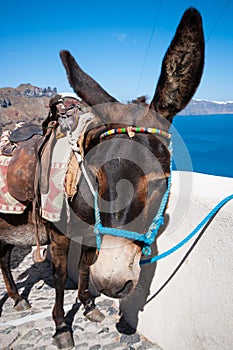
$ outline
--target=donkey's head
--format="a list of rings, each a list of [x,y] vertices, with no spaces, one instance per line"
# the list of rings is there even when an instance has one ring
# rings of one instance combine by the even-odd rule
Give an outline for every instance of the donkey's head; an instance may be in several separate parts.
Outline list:
[[[197,89],[202,75],[204,63],[204,41],[201,17],[197,10],[191,8],[184,13],[173,40],[163,59],[161,73],[153,99],[148,107],[141,107],[135,104],[122,105],[81,69],[68,51],[61,51],[60,55],[68,76],[69,81],[74,90],[88,105],[92,106],[94,112],[97,116],[98,122],[86,135],[84,142],[84,152],[90,170],[98,182],[98,201],[100,209],[100,220],[103,227],[117,228],[123,230],[136,232],[142,235],[146,233],[158,211],[163,197],[167,189],[170,172],[170,159],[168,131],[170,123],[175,114],[182,110],[188,103]],[[98,290],[111,297],[124,297],[134,289],[137,284],[140,271],[139,262],[143,251],[144,243],[134,237],[118,237],[107,232],[101,236],[102,241],[97,261],[91,268],[92,279]],[[150,128],[156,128],[165,132],[157,134]],[[138,125],[142,129],[135,129]]]

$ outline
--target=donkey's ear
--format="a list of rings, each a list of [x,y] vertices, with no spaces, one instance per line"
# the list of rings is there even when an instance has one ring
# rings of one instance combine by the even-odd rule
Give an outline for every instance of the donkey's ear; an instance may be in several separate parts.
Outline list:
[[[184,13],[171,44],[166,53],[162,63],[162,67],[160,76],[156,90],[150,106],[150,108],[156,111],[161,115],[171,121],[173,116],[184,108],[188,103],[194,94],[200,82],[204,65],[204,39],[201,16],[197,10],[193,8],[190,8]]]
[[[65,67],[69,82],[71,86],[77,94],[80,97],[88,104],[91,106],[104,103],[113,102],[118,102],[115,98],[111,96],[94,80],[81,69],[69,51],[64,50],[60,52],[60,57],[64,66]]]

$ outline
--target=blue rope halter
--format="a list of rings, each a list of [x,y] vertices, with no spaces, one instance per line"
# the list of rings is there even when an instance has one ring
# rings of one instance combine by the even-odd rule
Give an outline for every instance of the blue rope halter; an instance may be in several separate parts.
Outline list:
[[[169,198],[171,184],[172,164],[172,144],[170,141],[169,150],[171,154],[170,167],[170,175],[168,179],[167,189],[163,197],[158,211],[146,234],[141,234],[137,232],[118,229],[103,226],[101,222],[99,205],[98,204],[98,192],[95,191],[87,174],[84,166],[81,161],[81,167],[85,178],[94,197],[95,220],[94,231],[96,238],[97,249],[100,250],[102,240],[100,235],[104,234],[121,237],[142,242],[144,243],[142,250],[142,253],[147,256],[151,255],[151,250],[150,246],[154,241],[160,226],[164,224],[163,214]],[[233,199],[233,193],[219,202],[196,227],[193,231],[177,244],[166,251],[160,254],[145,260],[140,261],[140,265],[153,263],[171,254],[176,251],[184,245],[200,231],[216,214],[224,205]],[[146,133],[157,134],[170,140],[171,135],[159,129],[151,128],[130,127],[128,128],[112,129],[104,133],[99,137],[103,138],[115,134],[126,134],[127,132],[130,138],[134,137],[135,133]]]
[[[142,234],[137,232],[124,230],[110,227],[104,227],[101,222],[99,205],[98,204],[98,193],[96,190],[94,197],[95,223],[94,228],[94,232],[96,236],[96,241],[98,252],[100,249],[102,240],[100,236],[105,234],[119,237],[123,237],[132,240],[139,241],[144,243],[142,250],[142,253],[147,256],[151,255],[151,250],[150,245],[154,242],[155,238],[160,226],[164,224],[164,219],[163,214],[169,198],[171,184],[172,162],[172,143],[170,142],[169,146],[169,150],[171,154],[170,167],[170,175],[168,179],[167,188],[166,192],[163,196],[159,209],[150,226],[146,234]],[[127,129],[113,129],[109,131],[102,134],[101,138],[114,134],[119,133],[126,133],[130,131],[135,132],[159,134],[159,135],[170,139],[171,135],[161,130],[157,129],[147,128],[132,127]],[[129,134],[130,137],[133,137],[134,135]]]

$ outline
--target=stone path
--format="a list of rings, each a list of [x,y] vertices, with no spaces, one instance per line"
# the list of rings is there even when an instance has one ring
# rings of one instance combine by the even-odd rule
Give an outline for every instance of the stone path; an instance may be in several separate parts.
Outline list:
[[[51,274],[51,264],[49,260],[39,264],[35,264],[32,260],[32,253],[31,248],[14,248],[12,256],[12,271],[21,293],[27,297],[32,307],[28,311],[18,312],[13,308],[13,301],[7,295],[5,291],[5,286],[0,273],[0,350],[23,350],[27,349],[46,350],[55,350],[58,348],[53,344],[54,324],[51,317],[52,308],[54,301],[54,291]],[[72,324],[75,345],[75,349],[84,350],[111,350],[115,349],[130,350],[144,350],[148,349],[161,350],[161,348],[147,340],[143,335],[137,333],[130,335],[122,334],[117,331],[115,326],[118,319],[118,310],[117,306],[113,300],[103,297],[97,299],[97,304],[99,308],[105,315],[105,320],[101,323],[92,323],[83,316],[83,308],[79,303],[73,304],[77,295],[77,289],[74,283],[69,279],[65,293],[65,308],[67,320]]]

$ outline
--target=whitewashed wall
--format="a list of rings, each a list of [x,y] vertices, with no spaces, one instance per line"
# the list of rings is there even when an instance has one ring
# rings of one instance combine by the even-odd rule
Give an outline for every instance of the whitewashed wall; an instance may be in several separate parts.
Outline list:
[[[151,297],[173,271],[184,255],[191,243],[172,255],[151,266],[146,265],[142,269],[140,284],[135,294],[125,302],[121,302],[121,308],[125,313],[127,320],[148,338],[159,345],[164,350],[231,350],[233,345],[233,224],[233,201],[230,202],[219,213],[208,228],[194,250],[179,271],[159,295],[145,306],[145,301],[148,296],[149,288]],[[171,196],[167,212],[166,221],[169,221],[165,231],[158,237],[158,251],[163,252],[177,243],[187,235],[222,198],[233,193],[233,178],[224,178],[193,173],[174,172]],[[78,254],[74,243],[72,243],[70,254],[70,275],[74,280],[77,275],[77,268]]]

